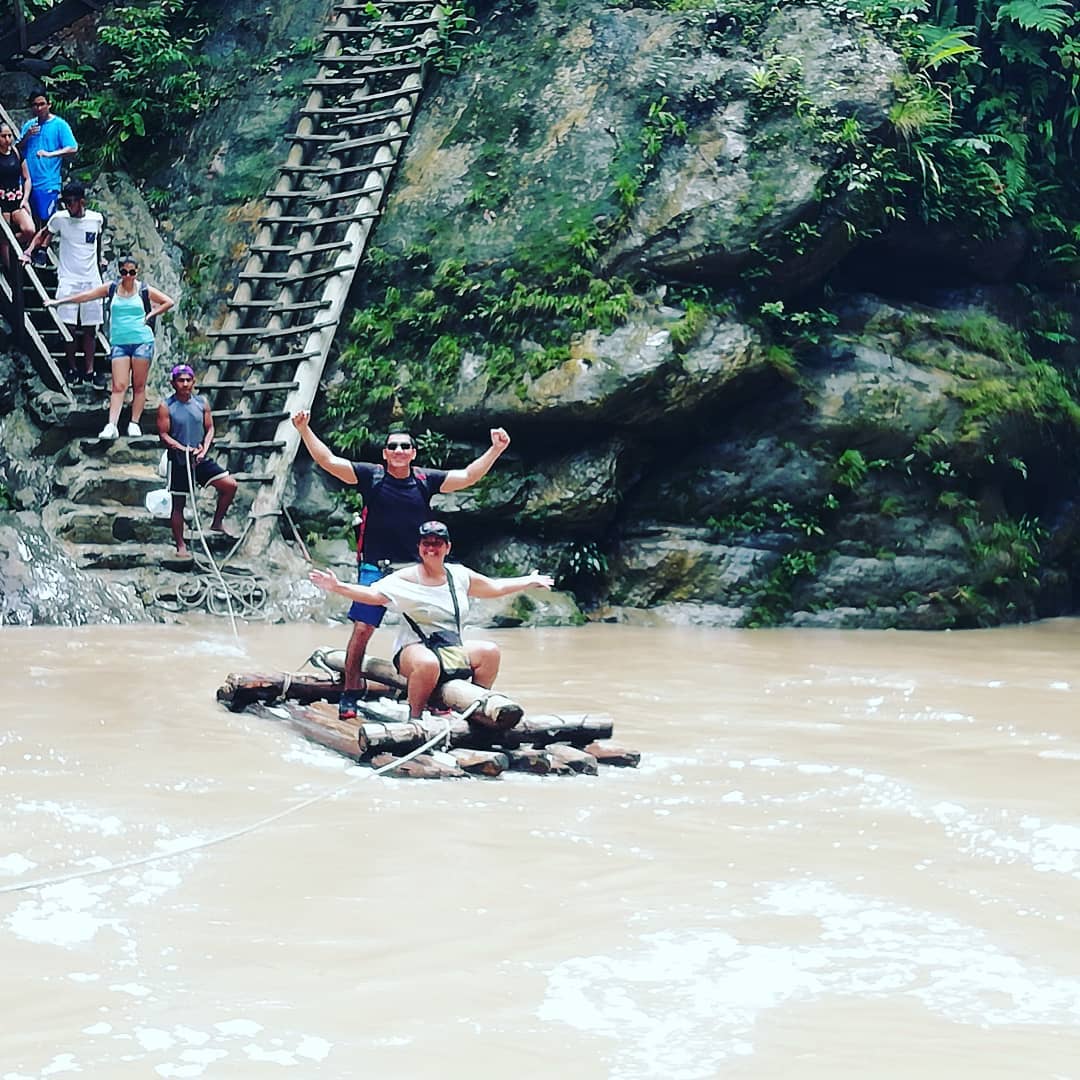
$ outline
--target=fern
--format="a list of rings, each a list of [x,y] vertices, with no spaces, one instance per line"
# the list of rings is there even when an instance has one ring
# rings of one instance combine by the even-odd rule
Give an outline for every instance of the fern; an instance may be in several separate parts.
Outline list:
[[[1049,33],[1056,37],[1062,36],[1073,20],[1073,5],[1071,0],[1010,0],[999,7],[994,24],[995,29],[1000,27],[1002,20],[1010,20],[1026,30],[1033,30]]]

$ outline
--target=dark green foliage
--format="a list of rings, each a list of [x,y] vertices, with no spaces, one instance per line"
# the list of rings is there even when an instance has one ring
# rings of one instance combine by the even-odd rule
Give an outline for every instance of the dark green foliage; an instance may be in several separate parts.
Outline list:
[[[98,39],[109,47],[107,64],[97,70],[87,65],[57,64],[46,81],[52,93],[63,102],[63,112],[80,134],[80,168],[136,167],[145,176],[147,156],[164,151],[171,137],[186,130],[189,122],[205,108],[209,101],[201,83],[199,45],[208,31],[183,0],[153,0],[110,9],[98,26]]]

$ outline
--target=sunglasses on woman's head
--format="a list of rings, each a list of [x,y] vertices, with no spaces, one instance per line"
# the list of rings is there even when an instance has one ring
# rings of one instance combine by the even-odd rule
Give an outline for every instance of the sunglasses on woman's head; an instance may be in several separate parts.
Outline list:
[[[136,276],[138,270],[134,269],[126,269],[122,268],[118,271],[120,276]]]

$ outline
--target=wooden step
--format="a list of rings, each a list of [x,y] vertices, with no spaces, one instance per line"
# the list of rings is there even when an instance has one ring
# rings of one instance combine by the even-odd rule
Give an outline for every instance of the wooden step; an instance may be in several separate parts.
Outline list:
[[[291,414],[287,411],[279,410],[259,413],[245,414],[234,409],[212,411],[212,416],[226,418],[233,423],[254,423],[273,420],[279,421],[288,418]]]
[[[238,274],[238,280],[261,281],[277,281],[286,276],[287,271],[263,271],[251,272],[243,271]]]
[[[375,218],[380,216],[380,210],[358,212],[354,214],[319,218],[315,217],[284,216],[277,218],[259,219],[269,224],[277,224],[288,225],[292,228],[306,225],[314,229],[325,226]],[[285,276],[285,271],[272,276],[278,279]]]
[[[422,61],[417,60],[405,63],[370,66],[355,70],[350,73],[350,78],[362,78],[386,74],[413,73],[420,71],[422,67]]]
[[[284,136],[285,141],[309,143],[332,143],[340,141],[343,137],[340,133],[330,134],[311,134],[289,133]]]
[[[437,27],[440,23],[439,19],[431,17],[413,20],[380,21],[367,26],[353,27],[336,27],[329,25],[324,28],[324,33],[336,35],[350,35],[380,33],[388,30],[405,29],[416,29]]]
[[[374,60],[382,56],[395,55],[426,48],[425,44],[419,41],[412,41],[406,43],[374,49],[367,49],[352,53],[342,53],[335,57],[320,57],[318,62],[332,61],[338,59],[348,58],[366,61]]]
[[[414,110],[409,109],[399,110],[392,109],[380,110],[364,114],[355,112],[355,107],[338,107],[333,111],[347,114],[343,118],[331,121],[331,125],[341,127],[361,126],[393,120],[406,118],[412,115]]]
[[[199,383],[199,391],[235,390],[243,392],[278,392],[283,391],[290,392],[298,388],[298,382],[257,383],[250,380],[240,381],[211,381]]]
[[[314,204],[324,203],[346,199],[356,199],[374,194],[381,194],[385,189],[385,185],[378,185],[361,187],[339,192],[332,192],[324,194],[309,194],[305,196],[305,201]]]
[[[283,313],[290,313],[308,310],[323,310],[331,307],[331,301],[327,300],[317,300],[315,301],[303,301],[279,305],[278,310]]]
[[[393,99],[418,95],[420,91],[420,86],[409,90],[401,89],[373,93],[364,95],[351,102],[352,106],[356,107],[368,102],[383,100]]]
[[[253,367],[261,367],[289,363],[293,364],[322,355],[320,350],[310,350],[305,352],[270,356],[263,356],[250,362]]]
[[[282,281],[282,287],[289,287],[305,281],[315,280],[322,277],[327,277],[355,271],[357,263],[345,263],[313,270],[290,276]]]
[[[395,133],[381,133],[377,135],[363,137],[345,142],[333,147],[338,153],[370,146],[376,146],[397,141],[406,141],[409,137],[408,130]]]
[[[285,447],[284,441],[254,441],[248,442],[227,440],[215,441],[212,447],[212,451],[217,453],[252,452],[272,452]]]
[[[264,340],[279,337],[284,337],[305,334],[328,328],[333,328],[337,326],[337,320],[325,320],[320,322],[315,322],[294,327],[274,329],[265,329],[259,332],[259,337]]]
[[[294,250],[294,258],[302,258],[310,255],[354,247],[352,240],[340,240],[312,245],[301,250]]]
[[[396,163],[396,158],[386,162],[358,164],[354,165],[333,167],[325,166],[321,167],[323,177],[334,178],[354,173],[360,173],[373,172],[392,169]]]

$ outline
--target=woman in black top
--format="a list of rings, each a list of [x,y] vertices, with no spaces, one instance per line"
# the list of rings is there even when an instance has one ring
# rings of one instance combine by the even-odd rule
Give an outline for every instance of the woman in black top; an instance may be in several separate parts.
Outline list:
[[[28,208],[32,184],[26,164],[14,146],[15,134],[10,125],[0,121],[0,212],[11,227],[23,248],[27,245],[34,235],[33,221]],[[1,237],[0,246],[4,246]]]

